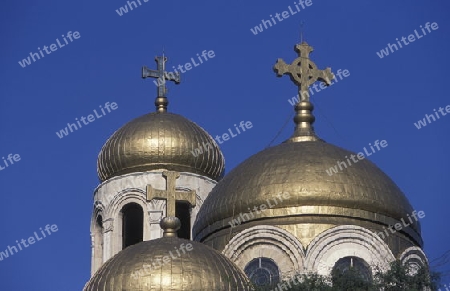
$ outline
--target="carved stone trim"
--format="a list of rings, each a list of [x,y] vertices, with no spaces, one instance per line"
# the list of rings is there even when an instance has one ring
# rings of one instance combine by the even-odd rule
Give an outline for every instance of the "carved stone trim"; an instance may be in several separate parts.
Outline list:
[[[114,225],[114,219],[112,218],[110,218],[103,221],[104,234],[105,233],[112,231],[113,231]]]
[[[305,270],[309,272],[317,272],[318,274],[328,276],[331,272],[336,262],[341,258],[349,256],[355,256],[367,262],[372,268],[372,272],[377,267],[384,271],[389,270],[389,262],[396,260],[388,246],[377,234],[365,228],[353,225],[341,225],[327,230],[315,237],[308,247],[306,255],[305,266]]]
[[[161,210],[154,210],[152,211],[148,211],[149,221],[150,224],[159,224],[161,219],[163,216],[163,211]]]

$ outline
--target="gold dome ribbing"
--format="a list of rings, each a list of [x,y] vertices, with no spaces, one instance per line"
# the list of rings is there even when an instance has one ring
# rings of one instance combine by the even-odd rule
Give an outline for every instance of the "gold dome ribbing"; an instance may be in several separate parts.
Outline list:
[[[84,291],[190,291],[250,291],[248,279],[242,271],[222,254],[203,244],[174,237],[164,237],[155,240],[147,241],[131,246],[120,252],[103,265],[85,286]],[[192,244],[192,249],[183,253],[180,249],[181,244]],[[161,265],[155,262],[157,258],[161,260],[165,255],[170,258],[169,262]],[[181,254],[179,256],[176,250]]]
[[[242,224],[238,227],[240,231],[248,227],[265,224],[282,226],[295,225],[308,225],[306,240],[298,235],[305,247],[318,234],[317,230],[338,225],[352,224],[369,226],[374,229],[384,226],[392,225],[406,218],[412,213],[413,209],[405,196],[392,180],[370,161],[366,159],[360,161],[330,176],[325,172],[338,162],[350,157],[353,153],[325,142],[316,136],[312,125],[315,119],[312,113],[314,107],[310,101],[308,87],[316,81],[320,81],[329,86],[334,78],[330,68],[321,71],[308,57],[314,49],[305,42],[293,47],[299,56],[289,65],[279,58],[273,69],[279,77],[288,74],[297,87],[300,99],[294,108],[297,114],[294,119],[296,125],[294,133],[285,143],[267,149],[254,155],[235,168],[214,188],[203,204],[197,216],[193,231],[195,239],[212,245],[220,250],[233,235],[230,222],[237,218],[241,219]],[[413,244],[421,246],[420,224],[417,222],[399,232],[406,236]],[[268,200],[282,193],[289,193],[289,198],[270,207]],[[251,211],[256,207],[263,205],[270,209],[263,211]],[[401,244],[393,240],[392,244],[397,248]]]
[[[99,179],[104,181],[112,177],[134,172],[141,172],[160,169],[183,172],[189,172],[207,176],[215,180],[221,179],[224,171],[224,158],[219,148],[211,136],[197,124],[179,115],[165,112],[155,112],[144,115],[129,122],[113,134],[104,145],[98,157],[97,168]],[[197,148],[201,148],[204,152],[195,157],[192,152]],[[209,144],[209,151],[205,150],[205,144]]]
[[[196,240],[201,240],[210,234],[230,227],[229,223],[241,213],[247,213],[256,206],[263,204],[268,205],[267,199],[274,198],[280,193],[290,193],[290,198],[259,214],[253,213],[254,217],[250,221],[260,220],[260,224],[268,223],[282,225],[287,217],[293,223],[302,223],[306,217],[315,217],[316,221],[332,217],[335,224],[346,224],[345,218],[356,218],[386,225],[407,218],[407,214],[411,214],[413,209],[405,196],[392,180],[370,161],[365,159],[331,176],[325,172],[329,168],[353,153],[319,140],[314,141],[290,142],[266,149],[249,158],[234,169],[221,180],[207,198],[199,211],[193,231]],[[421,243],[419,223],[406,229],[419,245]]]

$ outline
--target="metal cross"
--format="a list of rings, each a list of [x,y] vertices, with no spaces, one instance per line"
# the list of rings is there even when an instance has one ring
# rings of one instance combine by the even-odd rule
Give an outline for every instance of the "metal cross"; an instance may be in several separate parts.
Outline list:
[[[176,201],[187,201],[194,208],[196,204],[196,191],[192,190],[188,192],[176,191],[176,180],[180,175],[178,172],[168,171],[163,172],[163,176],[166,177],[166,190],[161,190],[153,189],[151,185],[147,185],[147,200],[157,199],[166,200],[166,217],[175,217],[175,207]]]
[[[176,73],[172,72],[165,72],[165,62],[167,61],[167,57],[163,56],[158,56],[154,58],[157,64],[157,70],[152,70],[143,65],[142,70],[142,78],[153,77],[158,79],[154,82],[157,84],[157,97],[166,97],[167,88],[165,87],[166,80],[175,82],[175,84],[180,84],[180,75],[177,71]]]
[[[309,55],[314,49],[305,42],[295,45],[295,50],[299,55],[299,57],[293,61],[291,65],[286,64],[280,57],[274,67],[274,70],[278,77],[280,77],[285,74],[289,74],[292,81],[298,86],[299,100],[302,101],[309,101],[309,94],[308,87],[318,80],[324,82],[327,86],[331,85],[331,80],[333,80],[334,76],[329,67],[324,70],[319,70],[314,62],[309,59]]]

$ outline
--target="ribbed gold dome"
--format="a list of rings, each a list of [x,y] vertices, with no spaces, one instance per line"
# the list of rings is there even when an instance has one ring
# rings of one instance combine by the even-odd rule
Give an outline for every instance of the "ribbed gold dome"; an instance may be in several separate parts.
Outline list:
[[[153,112],[130,121],[112,135],[105,144],[98,156],[97,167],[99,179],[104,181],[112,177],[134,172],[141,172],[159,169],[196,173],[217,180],[222,177],[224,170],[224,158],[214,139],[203,129],[193,122],[179,115],[165,112]],[[191,152],[198,148],[202,149],[203,153],[196,156]]]
[[[251,157],[232,170],[212,191],[203,204],[198,214],[193,231],[195,239],[202,241],[209,235],[230,227],[229,222],[243,213],[253,212],[250,221],[260,220],[261,225],[270,220],[270,224],[285,224],[287,217],[291,223],[301,223],[301,217],[311,217],[317,221],[326,217],[333,219],[333,223],[344,224],[344,218],[350,218],[382,225],[387,225],[402,219],[407,219],[407,215],[412,213],[413,209],[405,196],[392,180],[376,166],[366,158],[331,176],[326,173],[327,169],[336,165],[337,161],[343,161],[353,153],[320,140],[315,141],[289,142],[264,150]],[[290,194],[289,198],[259,214],[253,210],[255,206],[268,205],[267,200],[283,192]],[[417,223],[406,229],[417,244],[421,244],[420,225]]]
[[[248,279],[243,272],[223,255],[211,248],[203,244],[174,237],[164,237],[159,239],[139,243],[123,250],[104,264],[96,273],[85,286],[84,291],[237,291],[250,290]],[[180,247],[191,243],[191,248],[183,252]],[[162,261],[165,256],[170,260],[164,259],[165,264],[160,265],[157,260]]]

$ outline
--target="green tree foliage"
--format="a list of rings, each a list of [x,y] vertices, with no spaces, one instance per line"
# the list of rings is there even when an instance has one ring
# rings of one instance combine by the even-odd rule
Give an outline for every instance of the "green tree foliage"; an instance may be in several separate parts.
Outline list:
[[[352,267],[344,271],[334,270],[330,276],[322,276],[314,273],[299,275],[274,286],[258,287],[254,287],[254,291],[279,291],[283,290],[296,291],[377,291],[381,290],[388,291],[437,291],[439,287],[440,275],[434,271],[430,273],[428,269],[424,267],[420,268],[415,272],[407,266],[402,265],[401,261],[393,261],[390,266],[390,270],[384,272],[376,271],[373,279],[369,280],[361,275],[357,268]]]
[[[363,291],[369,291],[375,290],[372,280],[368,280],[362,276],[358,269],[354,267],[350,267],[347,271],[333,270],[331,276],[332,286],[333,286],[332,290],[342,290]]]
[[[410,275],[413,270],[408,267],[403,265],[400,261],[393,261],[390,266],[390,270],[384,273],[380,272],[376,274],[375,286],[380,288],[383,287],[385,291],[404,291],[402,290],[415,291],[430,290],[434,291],[438,289],[440,279],[440,275],[435,272],[430,272],[426,267],[419,268],[414,275]]]

